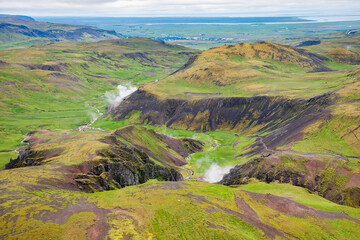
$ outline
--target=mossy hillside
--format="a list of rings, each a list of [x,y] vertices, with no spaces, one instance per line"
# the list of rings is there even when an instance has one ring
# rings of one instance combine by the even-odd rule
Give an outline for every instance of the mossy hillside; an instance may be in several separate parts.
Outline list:
[[[3,184],[1,190],[2,206],[6,214],[0,220],[5,228],[1,230],[1,235],[7,237],[14,234],[17,238],[26,237],[35,238],[45,233],[49,236],[60,237],[69,232],[75,234],[73,238],[67,234],[68,239],[78,239],[81,234],[87,233],[87,238],[95,217],[108,224],[109,228],[107,233],[110,237],[121,236],[130,236],[142,238],[151,236],[157,239],[181,238],[188,239],[216,239],[223,237],[236,240],[240,236],[246,239],[257,239],[268,238],[260,229],[239,218],[237,214],[244,214],[244,209],[239,209],[236,201],[236,197],[244,200],[256,213],[262,222],[277,229],[287,235],[299,238],[310,236],[321,236],[326,238],[330,235],[337,239],[356,239],[358,234],[352,230],[358,228],[356,224],[348,220],[322,220],[310,218],[295,218],[275,211],[254,200],[251,196],[236,189],[224,186],[190,181],[185,183],[160,183],[151,181],[147,184],[111,191],[87,194],[68,189],[69,185],[63,184],[67,178],[67,172],[57,170],[63,163],[69,166],[81,164],[84,160],[84,156],[92,156],[96,150],[106,146],[97,139],[105,139],[104,133],[100,132],[74,133],[69,134],[48,132],[43,134],[49,140],[36,146],[60,147],[69,146],[62,155],[45,165],[0,171],[1,180]],[[356,209],[335,205],[330,205],[319,197],[316,202],[322,210],[338,212],[342,210],[354,217],[359,216]],[[69,205],[74,209],[83,209],[74,215],[75,220],[82,215],[87,216],[86,224],[79,226],[73,218],[61,217]],[[236,139],[221,132],[213,132],[210,139],[215,138],[220,142],[225,145]],[[189,137],[194,132],[186,131],[171,130],[163,130],[168,131],[174,135]],[[65,219],[63,223],[50,223],[45,221],[52,217]],[[97,209],[109,211],[103,218]],[[305,199],[312,197],[309,193],[301,192]],[[269,222],[265,216],[271,215],[273,220]],[[96,204],[96,209],[90,204]],[[8,229],[14,229],[11,234]],[[345,226],[351,226],[350,230]]]
[[[321,113],[310,122],[310,126],[299,130],[299,135],[293,140],[289,139],[285,142],[285,146],[274,146],[304,153],[308,152],[336,154],[344,156],[358,156],[360,147],[357,138],[359,129],[358,116],[360,114],[358,101],[359,97],[359,72],[358,67],[346,64],[340,64],[328,59],[324,64],[331,67],[334,71],[328,72],[309,73],[294,64],[285,64],[268,59],[276,68],[264,68],[263,72],[274,74],[274,69],[282,69],[281,74],[297,74],[298,70],[302,73],[300,84],[305,84],[300,88],[289,89],[282,91],[275,91],[276,95],[283,95],[283,99],[296,97],[309,99],[309,97],[324,93],[330,93],[326,108],[321,102],[318,110],[308,112],[303,116],[291,116],[293,120],[304,118],[303,122],[308,121],[304,116],[312,116],[316,112]],[[217,48],[206,51],[194,58],[181,70],[157,83],[151,83],[144,86],[142,93],[155,96],[160,104],[169,100],[163,100],[164,97],[175,98],[183,98],[188,100],[180,100],[193,107],[201,101],[206,105],[224,95],[237,96],[236,89],[231,83],[231,76],[228,80],[226,76],[229,69],[227,63],[231,61],[231,65],[250,63],[247,67],[237,69],[254,70],[251,66],[254,62],[261,62],[259,58],[251,59],[222,53],[231,50]],[[254,111],[249,111],[249,116],[243,116],[235,121],[220,122],[218,118],[209,118],[214,115],[209,111],[217,105],[210,108],[202,107],[197,113],[190,108],[179,112],[187,112],[186,117],[180,114],[166,122],[167,126],[172,128],[204,131],[218,129],[223,131],[242,132],[242,134],[255,134],[263,136],[269,135],[274,130],[273,125],[285,125],[278,119],[273,119],[270,125],[263,121],[265,119],[257,117],[263,114],[258,106]],[[132,121],[137,123],[147,121],[151,124],[159,124],[156,119],[162,119],[157,115],[159,109],[150,113],[145,111],[140,114],[140,120]],[[282,82],[279,86],[288,88],[293,82],[294,78],[289,75],[288,79]],[[276,87],[278,79],[268,82],[272,87]],[[290,118],[285,121],[290,126],[295,124],[298,129],[299,123],[291,123]],[[246,97],[262,92],[252,93],[246,90]],[[178,75],[183,77],[180,79],[171,79]],[[229,81],[223,86],[219,81]],[[291,127],[285,131],[291,132],[295,129]],[[250,77],[248,82],[253,84],[254,80]],[[268,90],[263,91],[265,95],[272,92]],[[235,70],[230,75],[236,77]],[[215,55],[223,56],[218,60]],[[136,105],[137,98],[131,103]],[[315,83],[321,85],[312,88]],[[208,52],[217,54],[211,54],[206,58]],[[272,128],[271,132],[263,131]],[[316,97],[307,101],[312,102]],[[202,64],[209,65],[203,68]],[[157,91],[163,87],[162,92]],[[212,68],[217,69],[212,73]],[[198,84],[198,88],[192,86]],[[300,106],[297,102],[294,106]],[[132,110],[137,111],[136,106]],[[219,98],[218,103],[223,100]],[[284,71],[287,67],[289,71]],[[197,70],[192,73],[192,69]],[[275,103],[277,98],[273,98]],[[179,87],[186,86],[186,88]]]
[[[360,152],[360,144],[358,137],[360,134],[359,124],[360,106],[360,85],[358,82],[360,76],[358,67],[346,72],[349,77],[350,76],[348,85],[335,92],[336,100],[336,104],[330,107],[332,118],[322,119],[313,124],[303,131],[304,135],[303,139],[291,147],[292,150],[305,153],[305,152],[324,153],[336,154],[344,156],[359,156]]]
[[[0,87],[2,91],[0,107],[3,113],[1,117],[1,151],[11,151],[21,145],[22,136],[28,132],[40,128],[55,130],[73,129],[90,121],[94,113],[85,103],[102,107],[106,105],[101,96],[107,91],[114,90],[118,84],[128,84],[137,85],[163,77],[174,69],[182,64],[193,51],[181,47],[164,44],[156,41],[145,39],[125,39],[123,40],[104,41],[93,43],[58,43],[43,47],[39,46],[25,49],[9,50],[0,52],[2,63],[0,67]]]
[[[16,193],[20,196],[24,196],[21,202],[12,201],[11,205],[2,203],[3,208],[6,214],[1,217],[2,228],[1,237],[36,238],[43,235],[59,238],[64,235],[69,239],[89,238],[89,229],[94,225],[94,220],[98,219],[98,224],[108,224],[109,229],[106,233],[109,237],[130,236],[134,238],[141,238],[152,237],[156,239],[216,239],[224,237],[228,239],[266,239],[270,237],[256,226],[249,223],[244,208],[240,208],[236,199],[243,201],[255,211],[260,221],[280,231],[288,237],[305,238],[309,236],[323,238],[332,237],[336,239],[354,239],[358,237],[356,230],[358,225],[352,221],[346,220],[328,220],[309,216],[305,218],[293,217],[269,208],[249,194],[238,189],[229,187],[198,182],[170,183],[152,181],[143,185],[129,187],[119,190],[87,194],[66,190],[32,190],[28,188],[18,188],[10,192],[1,195],[4,200]],[[356,209],[337,205],[300,190],[301,199],[305,199],[303,204],[318,207],[322,210],[336,212],[344,211],[353,217],[358,218],[360,212]],[[70,206],[76,210],[76,214],[64,217],[64,209]],[[293,186],[279,185],[274,192],[279,195],[279,191],[291,190]],[[54,217],[64,219],[65,223],[52,223],[46,219],[53,219]],[[11,174],[12,179],[7,181],[7,186],[25,184],[12,182],[16,175]],[[257,186],[258,191],[269,190],[268,185]],[[24,206],[37,202],[36,210]],[[36,183],[30,180],[26,183],[38,185],[44,183]],[[312,201],[305,201],[309,199],[316,199],[318,206]],[[273,217],[271,221],[265,219],[269,214]],[[46,166],[37,166],[38,170]],[[26,173],[31,168],[24,168]],[[1,175],[10,170],[0,172]],[[100,212],[106,212],[105,217]],[[45,179],[50,175],[43,175]],[[80,208],[87,205],[87,209]],[[80,220],[83,224],[77,224]],[[11,233],[8,229],[13,229]]]
[[[187,161],[184,159],[190,154],[195,152],[204,150],[203,143],[197,140],[193,140],[184,136],[176,138],[173,137],[169,138],[156,132],[152,130],[148,130],[141,126],[130,126],[115,131],[112,135],[120,142],[125,144],[139,149],[147,153],[151,159],[160,165],[173,168],[180,172],[186,177],[189,175],[189,172],[180,167],[187,164]]]

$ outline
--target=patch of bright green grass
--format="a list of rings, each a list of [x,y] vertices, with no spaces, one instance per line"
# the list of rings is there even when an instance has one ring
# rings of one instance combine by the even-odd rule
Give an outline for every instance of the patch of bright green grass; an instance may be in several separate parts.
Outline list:
[[[319,129],[305,136],[303,141],[298,142],[297,144],[292,147],[293,151],[305,153],[323,153],[336,154],[346,156],[356,156],[359,154],[359,150],[349,144],[349,142],[346,142],[346,138],[341,137],[349,131],[345,131],[355,122],[353,121],[348,121],[344,118],[338,117],[339,118],[334,118],[328,121]]]
[[[10,158],[16,158],[18,154],[14,152],[0,152],[0,170],[5,168],[5,164],[7,164],[9,162]]]

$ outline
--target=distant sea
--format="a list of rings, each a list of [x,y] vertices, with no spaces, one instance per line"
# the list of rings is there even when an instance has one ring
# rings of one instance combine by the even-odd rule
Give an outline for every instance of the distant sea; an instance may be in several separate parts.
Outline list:
[[[235,24],[270,24],[301,23],[324,22],[351,21],[355,21],[360,20],[360,15],[358,16],[342,16],[300,17],[35,17],[35,20],[48,22],[69,24],[90,25],[96,26],[103,25],[133,25],[144,24],[148,25],[165,24]]]
[[[126,25],[151,24],[256,24],[279,23],[292,23],[309,22],[313,22],[314,20],[296,17],[35,17],[35,20],[40,21],[44,21],[48,22],[69,24],[92,25]]]

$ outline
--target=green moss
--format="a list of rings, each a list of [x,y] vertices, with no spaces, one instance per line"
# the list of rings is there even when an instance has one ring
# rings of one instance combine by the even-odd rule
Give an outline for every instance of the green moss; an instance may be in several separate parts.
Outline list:
[[[293,146],[292,149],[297,152],[308,153],[323,153],[336,154],[344,156],[354,156],[358,155],[359,150],[357,149],[357,145],[352,145],[352,142],[346,140],[343,136],[347,133],[349,128],[351,129],[353,125],[358,125],[357,122],[359,120],[343,117],[339,117],[326,121],[322,127],[309,134],[304,137],[304,139]]]

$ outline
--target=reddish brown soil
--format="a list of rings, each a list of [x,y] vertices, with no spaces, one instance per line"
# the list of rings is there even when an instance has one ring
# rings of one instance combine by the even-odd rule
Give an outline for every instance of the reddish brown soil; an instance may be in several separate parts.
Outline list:
[[[179,158],[174,155],[163,149],[162,150],[162,151],[171,161],[172,162],[177,166],[182,166],[187,164],[188,163],[184,160]]]
[[[272,227],[261,222],[258,217],[254,210],[242,199],[239,199],[236,195],[235,197],[239,210],[244,213],[243,214],[236,212],[226,208],[220,206],[214,203],[208,201],[202,196],[191,195],[190,193],[185,196],[187,197],[198,203],[200,203],[204,202],[217,208],[220,209],[227,214],[233,215],[236,216],[245,222],[253,226],[262,230],[266,235],[272,239],[275,239],[277,235],[283,238],[286,238],[283,233],[280,232],[276,229]]]
[[[40,219],[45,222],[52,222],[58,224],[65,224],[70,217],[75,214],[83,212],[93,212],[97,218],[93,226],[88,229],[88,235],[89,239],[94,240],[99,240],[104,239],[109,229],[109,227],[106,221],[106,217],[110,210],[102,209],[97,207],[93,204],[88,202],[83,198],[78,201],[78,204],[74,205],[70,204],[65,208],[60,210],[55,213],[48,213],[41,216],[36,217]]]
[[[209,222],[204,223],[206,224],[212,228],[217,229],[222,229],[228,231],[229,231],[229,229],[225,227],[218,225],[213,224]]]
[[[59,148],[55,149],[51,150],[53,151],[48,152],[43,156],[44,158],[44,160],[59,156],[65,149],[63,148]]]
[[[360,173],[356,173],[352,175],[348,183],[349,186],[356,187],[360,187]]]
[[[159,134],[160,138],[161,136],[162,141],[166,143],[167,145],[181,156],[185,158],[186,157],[188,156],[188,152],[185,150],[181,141],[182,140],[172,138],[164,135]]]

